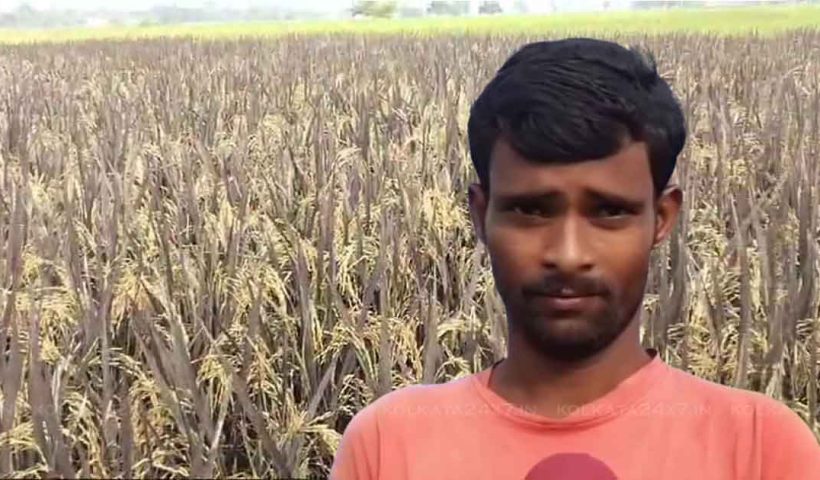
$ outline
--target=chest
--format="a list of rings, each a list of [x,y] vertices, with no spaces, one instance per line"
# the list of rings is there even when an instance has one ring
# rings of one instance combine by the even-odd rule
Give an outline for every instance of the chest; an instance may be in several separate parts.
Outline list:
[[[461,425],[458,432],[455,427],[437,428],[432,426],[423,433],[407,440],[382,459],[380,472],[391,472],[381,478],[414,480],[419,479],[453,479],[457,478],[484,479],[553,480],[564,479],[605,480],[621,479],[630,480],[681,479],[714,480],[752,480],[757,477],[755,461],[723,432],[710,432],[709,428],[657,422],[638,428],[612,428],[584,433],[492,430],[475,425]]]

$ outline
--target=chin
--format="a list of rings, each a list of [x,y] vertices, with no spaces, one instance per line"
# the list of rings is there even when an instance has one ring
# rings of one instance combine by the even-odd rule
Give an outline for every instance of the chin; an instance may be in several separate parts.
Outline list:
[[[554,341],[543,344],[537,345],[537,350],[543,357],[562,362],[577,362],[586,360],[605,350],[610,344],[581,343],[571,342]]]
[[[588,330],[575,325],[568,325],[564,328],[552,329],[548,331],[541,331],[534,335],[530,336],[531,342],[536,350],[548,357],[553,357],[558,359],[577,360],[588,358],[602,351],[613,342],[615,338],[601,338]]]
[[[626,327],[620,328],[614,328],[610,325],[602,326],[599,321],[585,316],[563,316],[559,317],[529,317],[536,320],[524,326],[523,332],[528,342],[539,352],[549,358],[564,361],[577,361],[592,357],[604,350],[617,340]]]
[[[566,338],[571,342],[574,338],[578,341],[590,340],[605,334],[607,328],[601,325],[599,320],[583,314],[564,312],[557,314],[544,314],[534,315],[529,318],[534,319],[529,326],[529,329],[540,331],[542,335],[557,338]]]

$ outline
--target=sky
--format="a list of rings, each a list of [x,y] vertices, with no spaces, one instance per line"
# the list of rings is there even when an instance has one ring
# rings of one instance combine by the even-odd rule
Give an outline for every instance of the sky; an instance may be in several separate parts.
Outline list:
[[[353,0],[0,0],[0,11],[8,11],[16,9],[20,4],[27,3],[37,9],[71,9],[88,10],[102,8],[117,10],[132,11],[145,10],[157,5],[176,5],[180,7],[200,7],[210,4],[218,6],[230,6],[239,8],[255,6],[270,6],[297,7],[304,10],[325,11],[338,11],[352,6]],[[547,4],[548,2],[541,0],[527,0],[532,11],[537,11],[539,5]],[[424,0],[412,0],[406,3],[414,2],[424,5]]]
[[[181,7],[202,7],[209,4],[220,6],[233,6],[239,8],[257,5],[276,6],[283,6],[296,5],[312,9],[319,9],[336,10],[350,6],[351,0],[213,0],[88,0],[0,0],[0,10],[13,10],[23,3],[27,3],[37,9],[70,9],[87,10],[103,8],[114,10],[132,11],[149,9],[156,5],[175,5]]]

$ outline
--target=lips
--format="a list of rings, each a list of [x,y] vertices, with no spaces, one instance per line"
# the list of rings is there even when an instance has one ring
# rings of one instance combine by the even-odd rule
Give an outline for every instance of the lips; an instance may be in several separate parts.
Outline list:
[[[600,297],[596,295],[566,296],[562,295],[556,296],[543,295],[537,297],[539,301],[552,310],[568,311],[573,310],[585,310],[591,308]]]
[[[575,291],[567,288],[563,288],[557,291],[545,292],[539,292],[532,297],[535,301],[550,310],[555,311],[572,311],[585,310],[593,307],[600,297],[597,293]]]
[[[602,280],[590,277],[569,277],[558,275],[554,275],[545,278],[540,284],[531,284],[523,287],[523,293],[537,309],[546,311],[549,316],[562,316],[568,314],[573,314],[580,311],[596,309],[601,307],[607,292],[606,287]]]

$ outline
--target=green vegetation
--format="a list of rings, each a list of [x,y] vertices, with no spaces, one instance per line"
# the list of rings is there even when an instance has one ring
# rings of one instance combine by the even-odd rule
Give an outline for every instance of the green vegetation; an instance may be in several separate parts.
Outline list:
[[[603,14],[573,14],[549,16],[493,16],[465,18],[445,17],[410,19],[372,19],[352,21],[275,22],[237,24],[198,24],[174,26],[144,26],[49,30],[0,30],[0,43],[58,42],[97,39],[130,39],[185,36],[214,39],[277,36],[292,34],[357,33],[370,34],[391,34],[406,33],[427,35],[442,34],[536,34],[544,32],[591,33],[666,33],[671,32],[714,33],[724,35],[742,35],[754,32],[767,35],[795,29],[811,28],[820,25],[820,6],[788,6],[784,7],[756,7],[715,10],[677,10],[630,12],[615,12]]]

